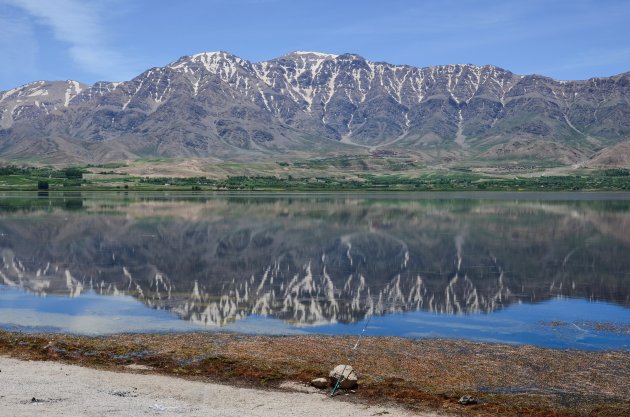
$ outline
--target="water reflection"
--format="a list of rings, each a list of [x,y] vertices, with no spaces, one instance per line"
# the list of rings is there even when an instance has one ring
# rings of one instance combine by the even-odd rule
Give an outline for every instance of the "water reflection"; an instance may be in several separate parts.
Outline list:
[[[430,199],[394,196],[245,196],[187,197],[130,194],[120,197],[77,194],[5,198],[0,201],[0,283],[43,295],[53,294],[77,297],[89,291],[101,295],[129,295],[156,309],[164,309],[192,322],[220,326],[252,316],[270,316],[294,325],[358,322],[368,314],[384,315],[409,311],[423,311],[441,314],[491,313],[515,303],[535,303],[563,296],[630,306],[630,202],[621,200],[589,200],[567,201],[511,199]]]

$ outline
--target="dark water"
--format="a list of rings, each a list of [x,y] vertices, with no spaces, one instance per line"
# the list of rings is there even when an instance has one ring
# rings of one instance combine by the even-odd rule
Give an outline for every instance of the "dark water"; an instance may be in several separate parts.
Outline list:
[[[586,349],[630,348],[630,194],[280,194],[237,195],[125,194],[56,194],[44,195],[0,195],[0,324],[3,328],[97,334],[132,331],[164,331],[223,330],[271,334],[302,333],[357,334],[372,315],[366,334],[414,337],[448,337]]]

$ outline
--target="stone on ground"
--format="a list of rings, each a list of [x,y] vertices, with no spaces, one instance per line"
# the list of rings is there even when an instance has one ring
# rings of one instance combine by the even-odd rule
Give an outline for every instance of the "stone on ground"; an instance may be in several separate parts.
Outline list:
[[[356,372],[351,365],[337,365],[329,374],[329,381],[334,385],[336,383],[340,376],[342,376],[340,381],[339,388],[344,389],[351,389],[355,388],[358,384],[358,376]]]
[[[314,378],[310,383],[312,386],[317,388],[324,389],[328,387],[329,383],[328,379],[326,378]]]
[[[464,405],[468,405],[477,404],[477,399],[472,396],[467,394],[467,395],[462,396],[458,401],[458,403]]]

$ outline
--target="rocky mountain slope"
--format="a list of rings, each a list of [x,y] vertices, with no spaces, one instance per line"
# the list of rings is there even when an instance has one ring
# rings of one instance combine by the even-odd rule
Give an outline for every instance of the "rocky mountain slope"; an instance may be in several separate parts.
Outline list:
[[[630,72],[607,78],[594,78],[584,81],[558,81],[538,75],[517,75],[494,66],[454,65],[420,68],[369,61],[355,54],[332,55],[314,52],[295,52],[269,61],[253,63],[222,51],[186,56],[162,68],[151,68],[128,82],[98,82],[91,86],[74,81],[37,81],[0,94],[0,153],[4,159],[33,158],[52,162],[107,161],[153,156],[218,158],[224,160],[248,160],[266,155],[300,157],[338,153],[363,154],[384,150],[407,152],[427,161],[472,159],[481,160],[540,158],[566,164],[577,163],[604,152],[606,148],[630,139]]]

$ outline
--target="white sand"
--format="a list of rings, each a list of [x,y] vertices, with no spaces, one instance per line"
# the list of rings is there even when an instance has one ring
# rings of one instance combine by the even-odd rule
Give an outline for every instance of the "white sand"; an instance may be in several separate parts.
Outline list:
[[[351,416],[355,417],[385,415],[389,417],[418,415],[425,417],[433,417],[437,414],[414,414],[398,408],[351,404],[338,398],[332,398],[312,388],[301,387],[309,392],[292,392],[288,390],[301,388],[300,384],[285,384],[287,391],[270,391],[240,388],[208,383],[187,381],[178,378],[146,374],[109,372],[51,362],[22,361],[0,356],[0,416],[5,417],[38,416],[139,416],[165,415],[243,417],[256,416],[264,417],[271,416]]]

